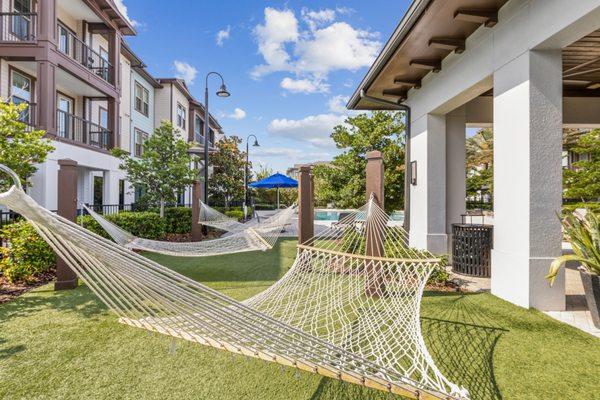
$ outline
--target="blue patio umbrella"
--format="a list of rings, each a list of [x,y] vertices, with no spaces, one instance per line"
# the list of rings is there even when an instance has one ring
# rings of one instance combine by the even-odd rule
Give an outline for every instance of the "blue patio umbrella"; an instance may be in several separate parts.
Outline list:
[[[253,188],[259,188],[268,189],[277,188],[277,209],[279,209],[279,188],[294,188],[298,186],[298,182],[295,180],[289,177],[279,173],[277,173],[268,177],[248,185]]]

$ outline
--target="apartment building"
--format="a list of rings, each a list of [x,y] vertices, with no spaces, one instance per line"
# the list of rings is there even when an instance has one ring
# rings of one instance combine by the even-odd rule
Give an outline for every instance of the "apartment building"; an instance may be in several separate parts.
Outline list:
[[[133,27],[120,13],[112,0],[0,0],[0,98],[17,103],[28,103],[29,107],[22,117],[27,124],[46,131],[48,137],[53,139],[55,149],[32,178],[28,193],[47,209],[57,209],[58,160],[71,159],[77,162],[78,178],[78,200],[85,203],[126,205],[136,201],[135,189],[129,185],[123,172],[118,167],[120,161],[109,153],[112,148],[119,147],[136,156],[141,155],[143,143],[163,119],[171,121],[182,131],[182,138],[203,143],[202,130],[204,115],[204,107],[193,98],[184,82],[175,78],[156,80],[148,73],[143,62],[126,44],[124,38],[135,34]],[[222,128],[211,115],[211,144],[223,136]]]
[[[158,78],[161,88],[155,90],[155,123],[157,127],[163,121],[170,121],[179,132],[182,138],[187,140],[197,142],[202,148],[205,142],[204,138],[205,110],[204,106],[192,96],[184,80],[176,78]],[[220,140],[224,137],[223,129],[216,119],[209,113],[209,149],[213,148],[216,142]],[[180,194],[178,202],[182,204],[191,204],[191,188],[187,188],[184,193]]]

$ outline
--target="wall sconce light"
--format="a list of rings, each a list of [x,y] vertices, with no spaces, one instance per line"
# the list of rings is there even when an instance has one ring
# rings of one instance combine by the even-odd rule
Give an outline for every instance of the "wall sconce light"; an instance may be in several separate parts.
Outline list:
[[[417,185],[417,162],[416,160],[410,162],[410,179],[411,185]]]

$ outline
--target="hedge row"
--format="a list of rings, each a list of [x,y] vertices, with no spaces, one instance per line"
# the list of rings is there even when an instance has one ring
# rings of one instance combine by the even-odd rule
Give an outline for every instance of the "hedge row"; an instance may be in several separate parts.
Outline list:
[[[4,276],[9,282],[26,281],[30,279],[33,275],[46,272],[54,265],[56,261],[54,252],[50,247],[37,233],[31,224],[25,221],[20,221],[5,226],[2,230],[1,234],[4,239],[10,242],[10,247],[4,247],[0,248],[0,275]]]

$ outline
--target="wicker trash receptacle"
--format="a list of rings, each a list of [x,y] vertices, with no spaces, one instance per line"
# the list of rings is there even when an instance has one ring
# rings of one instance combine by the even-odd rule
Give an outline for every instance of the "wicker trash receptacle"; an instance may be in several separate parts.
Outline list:
[[[452,224],[453,237],[452,244],[452,270],[457,273],[467,275],[479,277],[491,277],[491,252],[493,241],[493,226],[480,224]]]

